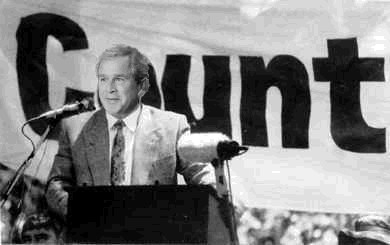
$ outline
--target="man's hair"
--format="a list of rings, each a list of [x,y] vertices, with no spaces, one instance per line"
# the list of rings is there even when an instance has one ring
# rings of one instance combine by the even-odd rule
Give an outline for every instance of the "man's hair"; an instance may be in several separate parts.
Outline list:
[[[135,48],[122,44],[118,44],[114,46],[105,50],[100,56],[98,61],[96,65],[96,74],[98,74],[99,67],[104,60],[116,57],[129,57],[129,65],[130,73],[138,84],[146,83],[147,87],[149,87],[149,68],[150,62],[148,58]]]
[[[58,224],[54,219],[53,217],[46,213],[36,213],[28,215],[21,213],[17,219],[15,223],[15,232],[14,236],[15,241],[18,241],[23,242],[25,233],[32,230],[36,230],[43,229],[47,230],[52,229],[57,237],[60,233],[60,228]]]

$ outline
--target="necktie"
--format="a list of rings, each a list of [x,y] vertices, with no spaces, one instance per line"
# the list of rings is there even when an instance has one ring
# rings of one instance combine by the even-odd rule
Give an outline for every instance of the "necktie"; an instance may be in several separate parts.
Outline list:
[[[125,163],[124,159],[125,141],[123,133],[123,128],[125,125],[123,121],[122,120],[118,120],[113,126],[117,131],[116,135],[114,139],[113,144],[111,155],[111,184],[114,185],[120,185],[124,182],[125,178]]]

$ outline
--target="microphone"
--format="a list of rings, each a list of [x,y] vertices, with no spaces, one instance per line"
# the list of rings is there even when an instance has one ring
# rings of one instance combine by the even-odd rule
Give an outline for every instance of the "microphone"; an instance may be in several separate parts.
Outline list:
[[[190,162],[210,162],[214,160],[214,159],[229,160],[233,157],[245,152],[248,150],[248,147],[239,145],[238,142],[232,140],[227,136],[221,133],[195,133],[191,134],[186,134],[179,138],[178,143],[178,154],[181,159]]]
[[[29,120],[29,121],[33,121],[43,119],[55,119],[59,120],[68,117],[84,112],[91,111],[95,110],[94,101],[92,97],[87,97],[89,98],[85,98],[79,102],[79,101],[69,104],[67,104],[57,109],[51,110]]]

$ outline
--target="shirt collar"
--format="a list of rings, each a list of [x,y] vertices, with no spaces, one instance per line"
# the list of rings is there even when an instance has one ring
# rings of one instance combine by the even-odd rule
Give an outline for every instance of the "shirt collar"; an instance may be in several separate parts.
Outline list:
[[[138,119],[141,111],[141,105],[139,105],[134,111],[124,118],[122,120],[125,124],[131,131],[135,132],[138,123]],[[110,114],[106,111],[106,116],[108,123],[108,128],[111,129],[112,129],[114,124],[118,121],[118,119]]]

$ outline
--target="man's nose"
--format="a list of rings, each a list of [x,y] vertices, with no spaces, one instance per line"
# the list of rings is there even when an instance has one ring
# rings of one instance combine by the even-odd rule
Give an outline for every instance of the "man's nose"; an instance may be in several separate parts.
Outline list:
[[[108,90],[111,92],[117,91],[116,90],[116,86],[115,79],[110,79],[108,86]]]

